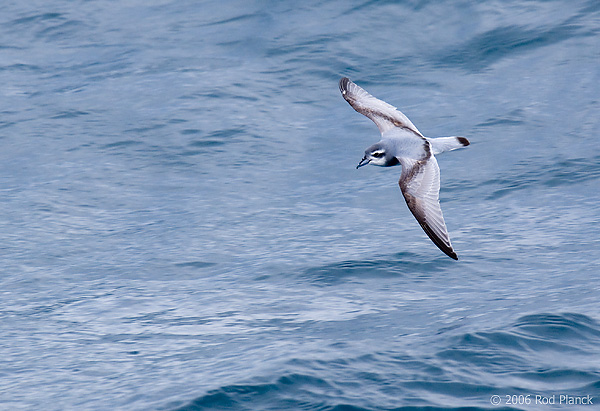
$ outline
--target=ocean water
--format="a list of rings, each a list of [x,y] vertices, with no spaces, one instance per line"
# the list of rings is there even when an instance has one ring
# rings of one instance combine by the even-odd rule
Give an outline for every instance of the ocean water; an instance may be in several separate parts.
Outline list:
[[[0,410],[312,410],[331,411],[493,409],[595,409],[600,403],[600,2],[596,1],[227,1],[6,1],[0,7],[0,359]],[[397,184],[401,168],[356,167],[366,147],[379,140],[378,129],[341,99],[337,82],[346,75],[373,94],[400,108],[426,136],[467,136],[472,146],[438,156],[442,176],[441,205],[459,262],[449,259],[432,244],[408,211]]]

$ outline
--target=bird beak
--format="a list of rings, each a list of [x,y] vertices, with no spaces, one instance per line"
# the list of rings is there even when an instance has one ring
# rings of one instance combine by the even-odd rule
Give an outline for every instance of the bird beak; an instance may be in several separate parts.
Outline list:
[[[371,161],[369,160],[365,157],[363,157],[359,164],[358,164],[356,168],[358,169],[359,168],[363,166],[368,164]]]

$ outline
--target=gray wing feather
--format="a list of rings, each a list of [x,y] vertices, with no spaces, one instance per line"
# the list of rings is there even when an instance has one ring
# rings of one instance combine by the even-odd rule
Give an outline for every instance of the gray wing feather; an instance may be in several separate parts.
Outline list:
[[[439,202],[440,170],[434,155],[430,155],[422,160],[400,159],[403,170],[399,182],[403,195],[410,210],[425,232],[438,248],[453,259],[459,260],[452,247]]]
[[[423,136],[407,117],[393,106],[383,101],[376,98],[344,76],[340,81],[339,86],[343,97],[356,111],[371,119],[377,126],[382,134],[387,131],[394,128],[401,128],[409,131],[423,138]]]

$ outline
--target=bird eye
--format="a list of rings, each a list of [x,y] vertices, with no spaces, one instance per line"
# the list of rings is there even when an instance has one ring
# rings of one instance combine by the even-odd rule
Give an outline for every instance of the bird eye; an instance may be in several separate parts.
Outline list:
[[[376,152],[371,155],[374,157],[379,158],[383,156],[384,154],[384,152]]]

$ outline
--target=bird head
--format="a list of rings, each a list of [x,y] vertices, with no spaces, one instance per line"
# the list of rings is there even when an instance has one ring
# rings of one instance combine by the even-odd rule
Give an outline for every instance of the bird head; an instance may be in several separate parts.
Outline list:
[[[384,143],[380,142],[369,147],[365,151],[365,155],[357,166],[357,169],[365,165],[369,164],[386,167],[396,165],[399,163],[396,157],[391,154],[389,149],[388,151]]]

